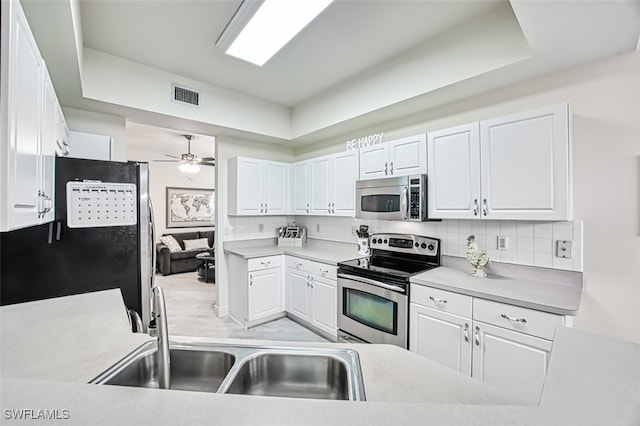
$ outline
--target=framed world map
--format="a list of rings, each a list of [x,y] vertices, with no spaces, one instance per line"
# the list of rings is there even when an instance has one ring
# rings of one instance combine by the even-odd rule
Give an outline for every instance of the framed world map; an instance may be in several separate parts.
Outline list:
[[[196,227],[215,226],[215,210],[214,189],[184,188],[178,188],[166,187],[166,216],[167,228]]]

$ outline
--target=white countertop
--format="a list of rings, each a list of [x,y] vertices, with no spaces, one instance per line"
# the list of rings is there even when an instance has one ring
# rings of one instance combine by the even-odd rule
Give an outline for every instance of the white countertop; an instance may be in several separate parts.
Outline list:
[[[360,257],[357,253],[357,244],[314,239],[307,239],[307,245],[302,247],[284,246],[278,246],[274,244],[274,239],[261,240],[243,241],[240,243],[236,241],[225,242],[224,247],[224,252],[247,258],[253,258],[281,254],[285,254],[299,257],[314,261],[335,265],[339,262]]]
[[[636,424],[640,417],[640,345],[569,329],[559,329],[555,340],[540,408],[511,405],[510,399],[497,390],[402,349],[386,345],[346,345],[359,351],[368,402],[352,402],[260,397],[146,389],[83,384],[149,338],[129,333],[122,300],[117,289],[0,308],[2,349],[1,410],[26,408],[69,410],[69,424],[207,424],[369,424],[448,424],[452,425],[541,424]],[[192,339],[226,342],[230,339]],[[247,345],[260,342],[236,341]],[[287,346],[300,345],[286,342]]]
[[[485,278],[469,276],[470,266],[462,262],[460,266],[453,267],[441,266],[412,277],[410,281],[416,284],[423,285],[514,305],[564,315],[576,316],[579,307],[582,291],[582,285],[570,282],[562,283],[539,279],[530,279],[516,278],[500,275],[490,274]]]

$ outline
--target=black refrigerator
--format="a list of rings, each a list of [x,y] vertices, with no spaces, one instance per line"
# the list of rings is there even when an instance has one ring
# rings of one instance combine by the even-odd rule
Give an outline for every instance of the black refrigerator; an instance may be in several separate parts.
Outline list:
[[[150,318],[150,290],[153,285],[155,263],[153,211],[149,194],[148,163],[102,161],[57,157],[55,165],[55,218],[53,222],[0,234],[0,306],[101,290],[119,288],[128,309],[138,314],[145,330]]]

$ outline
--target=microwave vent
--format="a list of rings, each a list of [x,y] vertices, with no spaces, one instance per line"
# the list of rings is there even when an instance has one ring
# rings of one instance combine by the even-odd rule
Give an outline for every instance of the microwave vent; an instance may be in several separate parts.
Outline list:
[[[198,106],[199,104],[200,93],[196,91],[192,90],[174,84],[172,85],[173,99],[174,101],[188,104]]]

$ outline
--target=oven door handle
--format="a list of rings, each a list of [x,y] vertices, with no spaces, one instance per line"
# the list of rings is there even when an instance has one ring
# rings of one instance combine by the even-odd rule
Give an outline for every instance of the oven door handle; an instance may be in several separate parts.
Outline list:
[[[340,278],[351,280],[373,285],[379,287],[400,293],[406,293],[406,289],[402,287],[388,284],[362,277],[343,273],[339,273],[336,275]]]

